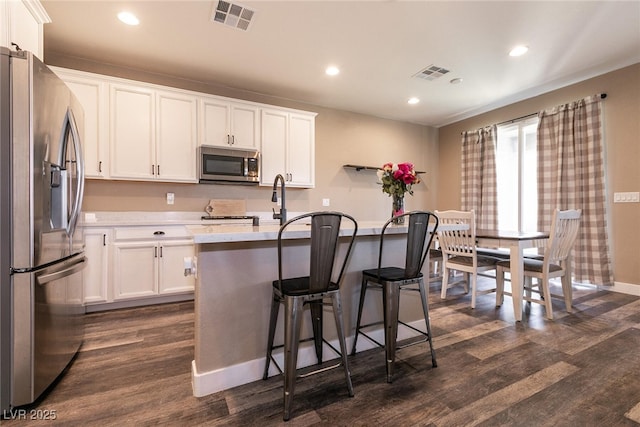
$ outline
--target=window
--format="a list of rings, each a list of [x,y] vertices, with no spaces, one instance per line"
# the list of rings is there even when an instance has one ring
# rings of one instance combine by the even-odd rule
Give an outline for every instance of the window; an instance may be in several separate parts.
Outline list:
[[[498,222],[499,229],[504,230],[531,231],[537,230],[537,154],[536,147],[538,116],[497,126],[498,133],[496,155]]]

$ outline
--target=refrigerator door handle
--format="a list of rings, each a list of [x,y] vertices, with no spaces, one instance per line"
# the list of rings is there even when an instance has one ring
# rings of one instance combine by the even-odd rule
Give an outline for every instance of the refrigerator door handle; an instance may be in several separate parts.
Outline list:
[[[60,260],[56,260],[34,267],[24,267],[22,268],[10,267],[10,275],[32,273],[36,273],[49,268],[61,262],[66,262],[79,255],[74,254],[63,258]],[[83,262],[81,259],[77,262]]]
[[[82,270],[86,267],[87,257],[82,257],[69,267],[62,270],[47,274],[44,274],[37,277],[37,280],[40,285],[45,285],[46,283],[66,277],[76,273]]]
[[[69,214],[69,218],[67,226],[67,232],[70,237],[75,231],[75,230],[80,213],[84,194],[84,164],[82,152],[81,142],[77,125],[71,108],[69,107],[66,112],[64,120],[61,147],[65,147],[67,139],[70,133],[73,145],[77,184],[77,190],[73,202],[72,210]],[[66,150],[63,148],[62,157],[66,164]]]

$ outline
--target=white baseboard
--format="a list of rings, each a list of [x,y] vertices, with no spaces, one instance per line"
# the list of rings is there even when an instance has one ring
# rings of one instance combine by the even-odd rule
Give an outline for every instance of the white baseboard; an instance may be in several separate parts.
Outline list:
[[[640,285],[636,284],[625,283],[619,282],[614,282],[614,287],[601,287],[601,289],[605,289],[610,290],[616,292],[628,294],[638,296],[640,296]]]
[[[195,359],[192,363],[192,388],[194,397],[201,397],[224,390],[262,379],[264,369],[265,357],[206,372],[198,372]],[[302,343],[299,349],[298,356],[298,368],[310,366],[317,362],[314,349],[311,343]],[[357,352],[366,351],[377,346],[365,337],[360,336],[358,340]],[[399,326],[398,340],[403,340],[418,335],[415,331]],[[379,327],[366,333],[380,342],[384,342],[383,328]],[[326,346],[322,356],[326,362],[340,357]],[[424,330],[424,319],[408,323],[413,327]],[[283,353],[274,351],[274,357],[280,366],[283,367]],[[347,351],[350,352],[353,344],[353,337],[346,337]],[[272,362],[269,372],[269,376],[280,374]],[[336,348],[340,348],[337,339],[330,342]],[[384,357],[382,356],[379,363],[384,364]]]
[[[160,304],[178,302],[189,301],[194,299],[194,291],[183,293],[173,294],[126,300],[104,303],[94,303],[85,305],[85,313],[89,313],[126,308],[139,307]]]

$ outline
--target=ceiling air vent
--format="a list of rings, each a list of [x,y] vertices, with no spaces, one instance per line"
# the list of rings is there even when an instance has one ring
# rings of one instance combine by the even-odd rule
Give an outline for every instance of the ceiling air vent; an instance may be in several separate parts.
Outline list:
[[[211,18],[212,21],[224,24],[244,31],[248,30],[249,26],[254,15],[255,11],[236,3],[220,0],[213,11]]]
[[[415,77],[431,81],[436,79],[450,72],[450,70],[432,64],[415,74],[413,77]]]

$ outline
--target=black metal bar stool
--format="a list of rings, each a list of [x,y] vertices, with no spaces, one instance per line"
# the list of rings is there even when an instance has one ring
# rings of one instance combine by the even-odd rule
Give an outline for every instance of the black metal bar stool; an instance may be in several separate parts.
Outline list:
[[[429,254],[429,250],[438,226],[438,219],[433,213],[425,211],[412,211],[401,216],[408,217],[408,227],[406,247],[406,258],[404,268],[398,267],[383,267],[383,249],[386,233],[393,220],[387,221],[383,227],[380,238],[380,246],[377,268],[362,271],[363,275],[356,330],[352,353],[355,355],[358,335],[361,334],[379,346],[385,348],[387,381],[392,382],[396,349],[397,343],[398,323],[426,336],[424,340],[413,342],[407,345],[412,345],[422,342],[428,341],[430,348],[433,368],[437,366],[435,352],[432,341],[428,307],[428,294],[421,270]],[[426,332],[418,329],[399,320],[399,307],[400,293],[403,290],[419,291],[421,298],[426,328]],[[382,321],[361,325],[361,321],[366,292],[369,287],[382,289],[384,317]],[[366,333],[362,329],[383,323],[384,327],[385,345],[383,345]],[[419,285],[416,290],[412,285]]]
[[[343,366],[350,397],[354,395],[348,364],[340,292],[340,284],[357,232],[357,223],[353,217],[339,212],[317,212],[299,216],[290,220],[281,226],[277,237],[279,279],[274,281],[266,361],[263,379],[267,379],[271,360],[284,376],[284,421],[290,418],[296,378],[296,370],[299,342],[308,340],[300,340],[300,332],[304,307],[307,303],[311,308],[311,317],[318,365],[322,363],[322,344],[326,344],[341,357],[341,363],[331,367]],[[287,231],[296,231],[296,225],[298,230],[311,230],[310,245],[309,276],[283,278],[283,240],[287,240]],[[339,351],[322,337],[322,306],[325,299],[330,299],[333,310],[340,347]],[[285,330],[284,345],[273,346],[279,308],[282,302],[285,308],[284,319]],[[348,250],[340,255],[336,252],[343,218],[351,221],[351,227],[343,227],[344,235],[349,237]],[[278,365],[272,354],[273,349],[284,347],[284,372]],[[323,371],[330,368],[321,368],[304,376]],[[304,221],[310,218],[310,227]]]

